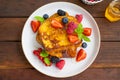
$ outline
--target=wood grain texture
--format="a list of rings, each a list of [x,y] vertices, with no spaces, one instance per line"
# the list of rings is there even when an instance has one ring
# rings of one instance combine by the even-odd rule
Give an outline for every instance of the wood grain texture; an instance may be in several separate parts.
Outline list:
[[[111,68],[113,69],[88,69],[84,71],[84,72],[73,77],[59,79],[57,78],[52,78],[51,76],[51,78],[40,73],[34,69],[12,69],[0,70],[0,80],[116,80],[120,79],[119,73],[120,75],[120,69],[116,68]]]
[[[23,27],[27,19],[28,18],[0,18],[0,41],[21,41],[21,36]],[[112,23],[110,23],[107,19],[103,18],[95,18],[96,21],[98,25],[100,30],[101,36],[102,41],[120,41],[120,35],[119,37],[120,33],[120,21]]]
[[[56,0],[58,1],[62,1],[74,3],[84,8],[85,9],[93,16],[97,23],[99,27],[101,35],[101,47],[99,53],[97,57],[91,66],[86,70],[84,72],[73,77],[60,79],[56,78],[49,77],[41,73],[40,73],[31,66],[25,57],[23,51],[22,52],[21,40],[21,36],[23,27],[27,19],[33,12],[34,11],[40,7],[48,3],[55,2],[57,1],[55,0],[0,0],[0,80],[119,80],[120,78],[120,32],[120,21],[112,23],[107,20],[104,16],[105,10],[108,5],[112,0],[105,0],[102,2],[98,4],[91,6],[87,5],[82,3],[81,0]]]
[[[26,20],[26,18],[0,18],[0,41],[16,41],[21,40],[21,38],[22,30]]]
[[[22,49],[21,43],[19,42],[0,42],[0,49],[1,47],[0,52],[0,66],[1,64],[0,68],[5,69],[10,68],[8,69],[13,68],[11,69],[16,68],[31,68],[30,64],[29,64],[24,55]]]
[[[25,57],[23,52],[22,51],[21,43],[19,42],[0,42],[0,69],[10,69],[25,68],[32,68],[32,67],[28,62]],[[95,61],[91,66],[91,68],[111,68],[113,67],[120,68],[120,48],[119,50],[120,46],[120,42],[102,42],[101,45],[100,51]]]
[[[17,0],[0,0],[0,17],[27,17],[34,11],[38,8],[46,4],[51,2],[55,2],[56,0],[19,0],[21,1]],[[109,2],[113,1],[111,0],[105,0],[102,2],[96,5],[92,6],[91,6],[84,4],[79,0],[57,0],[58,1],[65,1],[74,3],[84,8],[89,12],[95,17],[104,17],[105,8],[108,6]]]

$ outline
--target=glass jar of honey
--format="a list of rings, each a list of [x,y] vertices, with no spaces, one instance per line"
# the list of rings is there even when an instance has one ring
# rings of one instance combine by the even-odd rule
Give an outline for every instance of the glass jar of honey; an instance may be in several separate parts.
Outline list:
[[[120,19],[120,0],[113,0],[106,9],[105,13],[105,17],[110,21],[112,22],[117,21],[119,21]]]

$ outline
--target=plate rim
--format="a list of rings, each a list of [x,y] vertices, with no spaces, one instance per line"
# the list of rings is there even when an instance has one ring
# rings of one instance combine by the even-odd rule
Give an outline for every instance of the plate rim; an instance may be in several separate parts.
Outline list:
[[[58,1],[54,2],[51,2],[43,5],[34,10],[29,16],[24,24],[24,26],[22,30],[22,34],[21,43],[23,52],[25,56],[25,57],[32,67],[39,72],[50,77],[59,78],[63,78],[72,77],[81,73],[85,71],[95,60],[98,55],[100,49],[101,41],[101,37],[99,28],[97,23],[94,18],[87,10],[80,6],[74,3],[61,1],[56,2]],[[38,10],[43,7],[47,5],[57,4],[61,4],[59,3],[70,4],[68,5],[73,5],[80,8],[81,9],[86,13],[88,14],[88,15],[93,21],[96,26],[97,32],[99,36],[98,37],[98,46],[96,50],[96,55],[94,55],[94,59],[93,57],[89,64],[87,64],[87,66],[79,72],[73,75],[69,76],[59,76],[55,77],[57,76],[52,76],[43,72],[39,70],[35,67],[34,66],[29,60],[27,57],[27,54],[26,56],[25,51],[23,47],[23,35],[25,26],[29,19],[31,15],[32,15]]]

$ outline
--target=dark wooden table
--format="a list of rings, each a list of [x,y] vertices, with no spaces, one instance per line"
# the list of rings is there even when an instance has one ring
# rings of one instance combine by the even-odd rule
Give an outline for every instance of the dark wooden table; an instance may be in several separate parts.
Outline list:
[[[26,59],[23,53],[21,45],[21,35],[24,24],[27,19],[32,12],[41,6],[46,4],[47,3],[53,2],[56,1],[56,0],[0,0],[0,80],[57,80],[56,78],[49,77],[40,73],[31,66]],[[58,1],[66,1],[74,3],[84,8],[89,12],[91,13],[91,14],[97,22],[101,33],[101,47],[98,55],[96,59],[92,65],[86,70],[82,73],[73,77],[61,79],[58,79],[58,80],[120,80],[120,21],[112,23],[110,23],[104,16],[106,6],[107,7],[111,0],[105,0],[102,2],[98,4],[93,6],[89,6],[84,4],[79,0],[57,0]]]

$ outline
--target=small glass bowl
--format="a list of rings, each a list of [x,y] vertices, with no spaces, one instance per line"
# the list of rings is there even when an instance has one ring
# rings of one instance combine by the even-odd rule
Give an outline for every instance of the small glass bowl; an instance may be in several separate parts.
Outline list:
[[[92,5],[102,2],[104,0],[97,0],[93,1],[87,0],[82,0],[83,3],[90,5]]]

